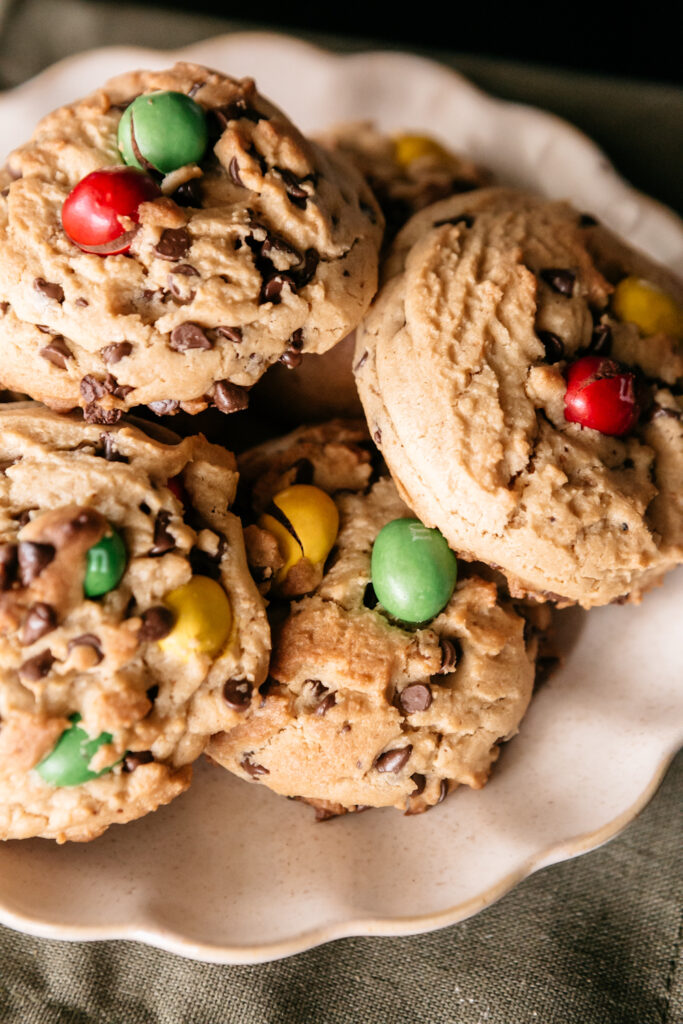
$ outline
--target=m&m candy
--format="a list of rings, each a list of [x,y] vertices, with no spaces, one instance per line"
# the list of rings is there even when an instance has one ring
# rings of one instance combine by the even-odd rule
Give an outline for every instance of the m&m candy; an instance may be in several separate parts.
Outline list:
[[[129,223],[135,224],[139,221],[138,210],[142,203],[154,200],[161,195],[161,191],[151,177],[141,171],[124,167],[109,167],[91,173],[82,179],[72,190],[63,204],[62,213],[62,224],[67,235],[81,250],[99,255],[110,255],[124,253],[129,249],[135,229]]]
[[[457,560],[440,531],[428,528],[417,519],[396,519],[385,525],[377,536],[373,547],[371,563],[372,584],[379,602],[391,616],[405,623],[415,625],[431,620],[442,610],[451,598],[457,579]]]
[[[635,426],[640,411],[635,392],[635,376],[624,367],[612,360],[597,356],[584,356],[569,366],[567,373],[567,387],[565,395],[565,418],[569,421],[597,430],[606,435],[622,436]]]
[[[70,717],[71,726],[64,731],[51,752],[37,765],[35,770],[46,783],[56,787],[66,787],[77,786],[103,775],[112,770],[114,763],[98,771],[92,771],[89,767],[91,759],[101,747],[112,742],[112,735],[104,731],[95,738],[90,737],[78,724],[81,720],[80,714],[76,713]]]
[[[167,174],[187,164],[200,162],[205,152],[208,141],[206,118],[203,109],[190,97],[177,91],[159,91],[139,96],[128,106],[119,123],[118,134],[118,145],[124,161],[129,166]]]
[[[683,339],[683,311],[671,295],[646,280],[630,276],[621,280],[615,289],[612,299],[612,307],[615,314],[620,320],[634,323],[644,335],[663,333]]]
[[[163,603],[174,615],[175,623],[172,629],[159,643],[159,647],[166,653],[183,661],[187,661],[194,656],[203,655],[214,657],[219,654],[227,642],[232,626],[232,613],[229,599],[219,583],[210,578],[198,575],[193,577],[190,581],[167,594]]]
[[[84,592],[87,597],[92,598],[102,596],[116,587],[124,574],[127,562],[127,555],[124,543],[119,533],[112,527],[110,532],[88,550],[86,558],[86,572],[84,582]]]
[[[294,565],[304,557],[315,566],[322,567],[336,539],[339,527],[339,515],[335,503],[328,494],[316,486],[304,484],[294,484],[275,495],[271,508],[259,518],[259,525],[274,534],[285,562],[277,574],[277,582],[284,580]]]

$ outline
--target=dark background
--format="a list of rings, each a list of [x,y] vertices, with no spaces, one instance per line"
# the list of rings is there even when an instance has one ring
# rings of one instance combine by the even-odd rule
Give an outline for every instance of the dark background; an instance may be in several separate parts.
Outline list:
[[[232,4],[223,0],[138,0],[138,6],[199,12],[262,24],[266,27],[299,32],[324,32],[414,48],[438,49],[535,63],[540,65],[669,82],[683,81],[680,25],[674,19],[678,4],[648,3],[580,3],[569,0],[548,0],[542,5],[509,0],[495,2],[442,0],[437,3],[412,2],[400,3],[331,3],[301,4],[292,1]]]

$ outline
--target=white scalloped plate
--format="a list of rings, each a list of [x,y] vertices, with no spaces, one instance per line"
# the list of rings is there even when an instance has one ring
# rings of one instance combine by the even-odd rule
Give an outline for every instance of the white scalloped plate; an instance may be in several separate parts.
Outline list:
[[[397,935],[425,931],[456,922],[489,905],[534,870],[594,848],[624,827],[650,799],[683,738],[682,662],[676,626],[683,600],[683,571],[677,571],[639,607],[607,607],[589,613],[564,612],[568,654],[565,666],[536,695],[518,738],[506,747],[491,783],[480,793],[462,789],[424,816],[406,818],[393,811],[376,811],[315,825],[310,810],[204,764],[198,767],[193,788],[169,807],[123,828],[114,827],[94,844],[60,846],[41,840],[0,844],[0,921],[28,933],[62,939],[137,939],[183,955],[216,962],[252,963],[290,954],[345,935]],[[500,179],[574,201],[656,257],[683,272],[683,227],[675,215],[622,182],[599,150],[575,128],[541,111],[491,99],[450,70],[416,57],[387,53],[335,56],[289,38],[263,34],[239,34],[207,41],[172,54],[129,48],[103,49],[64,61],[0,99],[4,141],[9,148],[21,142],[31,124],[48,109],[82,95],[111,74],[138,66],[162,67],[178,57],[195,59],[236,75],[249,75],[306,130],[319,129],[336,120],[372,117],[385,129],[424,129],[492,168]]]

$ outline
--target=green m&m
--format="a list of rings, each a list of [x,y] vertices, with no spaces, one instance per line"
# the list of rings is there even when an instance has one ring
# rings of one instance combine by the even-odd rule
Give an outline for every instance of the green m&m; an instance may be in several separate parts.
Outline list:
[[[408,624],[416,625],[432,619],[446,606],[453,592],[457,578],[457,560],[441,533],[436,529],[429,529],[417,519],[396,519],[385,525],[378,534],[373,547],[371,564],[372,584],[378,600],[391,616]]]
[[[110,527],[111,532],[105,536],[88,550],[86,558],[86,570],[84,582],[84,594],[90,598],[102,596],[116,587],[124,574],[127,562],[127,555],[124,543],[120,535],[114,528]]]
[[[96,778],[112,770],[113,764],[97,772],[90,770],[89,765],[92,758],[99,748],[112,742],[112,736],[105,732],[93,739],[77,724],[82,720],[79,713],[70,716],[71,726],[64,731],[51,752],[37,765],[35,769],[45,782],[56,787],[66,787],[77,786]]]
[[[172,91],[158,91],[138,96],[126,109],[119,123],[118,134],[118,147],[126,164],[145,170],[156,170],[163,175],[187,164],[199,162],[205,153],[208,141],[206,118],[203,109],[190,97],[183,93]]]

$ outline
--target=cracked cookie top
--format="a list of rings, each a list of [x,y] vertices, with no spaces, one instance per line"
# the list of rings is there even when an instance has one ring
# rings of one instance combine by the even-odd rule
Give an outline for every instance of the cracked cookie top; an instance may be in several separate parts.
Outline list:
[[[668,271],[630,249],[594,220],[564,204],[506,189],[488,189],[438,203],[415,216],[399,234],[385,264],[383,287],[357,338],[356,379],[371,431],[405,499],[425,522],[438,527],[458,552],[503,569],[513,593],[590,606],[638,596],[683,558],[682,286]]]
[[[382,218],[372,194],[359,175],[340,158],[308,140],[247,79],[237,80],[193,64],[178,64],[169,71],[129,73],[116,78],[84,100],[57,110],[42,120],[29,143],[12,153],[0,175],[0,376],[2,383],[62,411],[80,405],[91,422],[114,423],[128,407],[145,404],[168,414],[179,407],[192,414],[213,404],[226,413],[246,407],[249,387],[277,360],[293,366],[304,352],[324,352],[354,328],[364,314],[375,291]],[[63,204],[74,188],[92,172],[123,164],[116,137],[121,119],[135,97],[156,97],[162,92],[189,96],[207,125],[208,145],[202,158],[163,175],[150,166],[148,181],[157,194],[137,207],[138,224],[120,215],[121,227],[130,229],[127,252],[107,256],[84,251],[66,234],[62,222]]]
[[[51,837],[59,841],[92,839],[114,822],[128,822],[169,801],[189,785],[192,763],[217,725],[229,729],[239,717],[224,694],[225,687],[258,688],[267,673],[269,633],[264,607],[248,572],[239,520],[229,511],[238,479],[233,455],[197,436],[181,440],[162,428],[125,422],[109,429],[60,416],[29,402],[0,405],[0,838]]]
[[[363,424],[337,421],[297,431],[245,454],[240,468],[255,525],[247,528],[248,557],[270,598],[273,650],[269,680],[254,697],[239,726],[211,740],[209,756],[243,778],[314,804],[320,818],[373,806],[393,806],[415,814],[441,801],[455,785],[484,786],[500,742],[514,734],[530,700],[534,674],[535,638],[525,645],[524,622],[499,594],[495,584],[464,570],[451,597],[438,615],[416,627],[394,620],[378,603],[371,584],[371,554],[378,533],[389,521],[412,517],[389,477],[376,475],[373,449]],[[315,488],[332,497],[338,513],[338,531],[331,551],[314,573],[281,572],[290,550],[273,525],[274,504],[294,487]],[[289,528],[297,531],[305,552],[315,528],[289,504]]]

